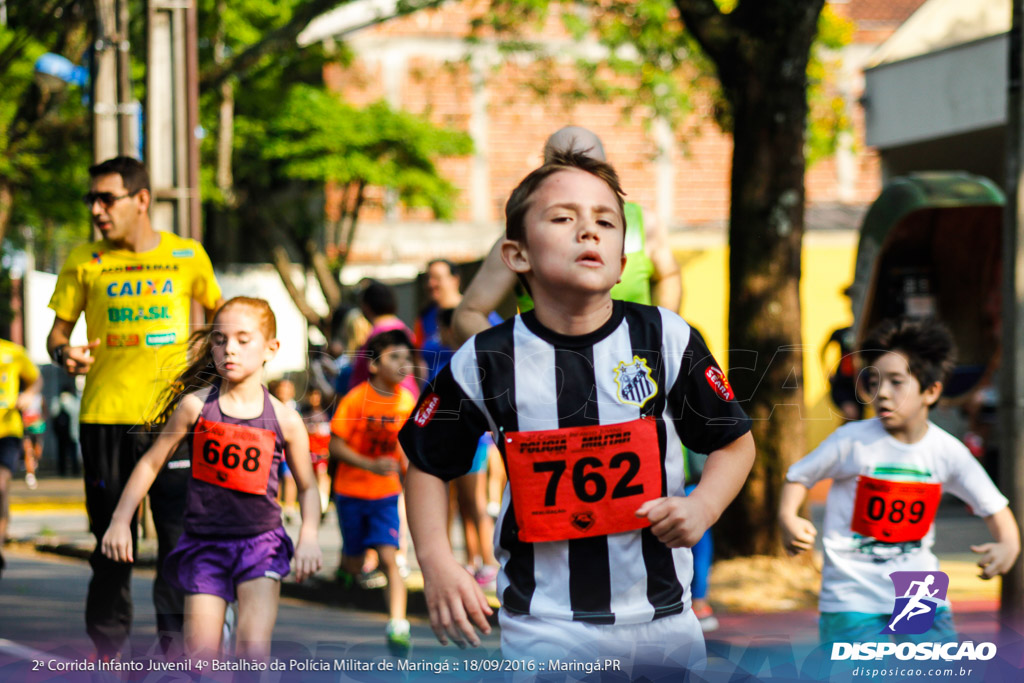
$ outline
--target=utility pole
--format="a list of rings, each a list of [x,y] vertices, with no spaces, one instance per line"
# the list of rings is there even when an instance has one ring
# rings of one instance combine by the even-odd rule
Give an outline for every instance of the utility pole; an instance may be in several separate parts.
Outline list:
[[[118,140],[119,135],[117,119],[118,101],[117,54],[113,51],[117,44],[117,0],[96,0],[96,39],[93,45],[92,88],[94,160],[98,162],[117,155],[120,148]]]
[[[1000,416],[999,483],[1020,526],[1024,528],[1024,450],[1024,360],[1021,348],[1024,343],[1024,203],[1021,191],[1024,154],[1022,78],[1024,74],[1024,51],[1022,47],[1022,23],[1024,19],[1024,0],[1012,0],[1012,22],[1009,38],[1006,143],[1007,156],[1006,189],[1007,202],[1004,214],[1003,235],[1002,330],[1000,372]],[[1024,635],[1024,562],[1019,557],[1014,566],[1002,579],[1000,614],[1003,628]]]
[[[138,105],[133,101],[131,89],[129,23],[130,18],[128,0],[96,0],[96,39],[93,46],[92,94],[94,131],[94,159],[98,162],[117,155],[138,156],[137,127]]]
[[[197,22],[195,0],[149,0],[147,10],[148,53],[147,58],[146,154],[151,179],[153,199],[152,219],[155,228],[197,239],[201,239],[201,221],[199,183],[199,146]]]

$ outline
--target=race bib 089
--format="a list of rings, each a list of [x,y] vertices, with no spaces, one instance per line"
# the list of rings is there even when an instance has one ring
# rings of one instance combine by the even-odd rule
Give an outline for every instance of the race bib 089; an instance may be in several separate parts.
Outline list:
[[[921,540],[929,530],[935,517],[941,496],[941,483],[893,481],[861,475],[858,480],[851,527],[853,532],[888,543],[896,543]]]
[[[192,462],[192,475],[195,479],[233,490],[260,495],[266,494],[275,452],[275,432],[271,430],[209,421],[200,417],[193,436]]]
[[[506,457],[511,492],[520,538],[528,542],[556,541],[626,532],[649,526],[649,520],[635,516],[636,509],[644,502],[662,495],[663,475],[655,420],[642,418],[626,423],[526,432],[512,432],[505,435]]]

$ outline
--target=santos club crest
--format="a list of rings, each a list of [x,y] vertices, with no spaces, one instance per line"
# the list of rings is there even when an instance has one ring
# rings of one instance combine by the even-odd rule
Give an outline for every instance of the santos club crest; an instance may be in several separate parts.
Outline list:
[[[647,402],[657,394],[658,388],[652,377],[652,371],[647,364],[646,360],[634,355],[631,362],[621,361],[615,371],[615,379],[618,389],[617,398],[623,403],[637,406],[642,408]]]

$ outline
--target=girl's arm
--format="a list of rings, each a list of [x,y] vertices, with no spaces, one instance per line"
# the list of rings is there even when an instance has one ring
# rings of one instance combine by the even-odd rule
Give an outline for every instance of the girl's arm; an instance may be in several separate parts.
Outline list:
[[[183,398],[166,423],[155,441],[135,466],[123,491],[106,532],[101,540],[101,551],[110,559],[120,562],[133,562],[131,529],[130,525],[135,512],[159,473],[198,418],[202,409],[202,401],[193,393]]]
[[[321,514],[320,499],[309,451],[309,437],[301,416],[294,410],[275,401],[275,408],[285,441],[285,456],[296,483],[302,521],[295,553],[296,580],[301,581],[317,572],[322,567],[322,556],[318,541],[318,530]]]

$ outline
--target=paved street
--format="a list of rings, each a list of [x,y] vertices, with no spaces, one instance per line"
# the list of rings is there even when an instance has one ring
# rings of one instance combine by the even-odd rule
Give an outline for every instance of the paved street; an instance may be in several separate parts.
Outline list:
[[[14,480],[11,537],[17,541],[5,551],[10,566],[0,581],[0,681],[100,680],[77,673],[31,673],[32,661],[53,658],[80,661],[92,653],[82,615],[89,570],[83,556],[92,543],[81,499],[81,480],[44,478],[36,491],[28,491],[21,480]],[[326,567],[317,581],[303,587],[286,583],[275,633],[274,655],[281,660],[388,661],[383,636],[385,619],[382,591],[343,593],[330,578],[337,561],[340,539],[332,510],[320,530]],[[817,649],[817,614],[813,609],[793,612],[757,614],[717,612],[722,628],[707,635],[709,662],[708,681],[727,680],[741,670],[769,680],[779,672],[800,673],[802,667],[831,666]],[[496,657],[499,641],[496,628],[481,650],[463,651],[438,646],[426,621],[417,572],[411,578],[410,607],[414,644],[412,663],[441,667],[445,661],[465,667],[464,658],[479,661]],[[945,569],[971,574],[969,544],[988,537],[983,523],[955,504],[943,506],[938,522],[940,531],[937,547]],[[953,603],[960,640],[988,641],[998,639],[997,602],[991,597],[967,595]],[[412,680],[420,676],[434,680],[501,680],[501,676],[460,669],[458,676],[451,669],[438,679],[435,670],[381,676],[351,671],[318,672],[294,670],[267,680],[336,681],[359,680]],[[149,595],[153,569],[143,567],[134,571],[135,624],[131,645],[132,657],[146,659],[152,654],[155,630],[153,608]],[[808,680],[851,680],[818,671]],[[154,678],[132,676],[130,680],[191,680],[154,674]],[[1006,652],[1013,653],[1021,646],[1015,643]],[[37,547],[49,548],[50,552],[36,552]]]

